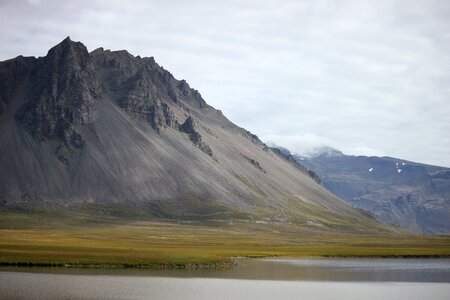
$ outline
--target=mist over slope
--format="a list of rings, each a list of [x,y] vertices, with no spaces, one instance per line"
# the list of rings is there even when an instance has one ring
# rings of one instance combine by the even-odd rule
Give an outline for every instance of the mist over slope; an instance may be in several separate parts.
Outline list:
[[[4,209],[17,209],[33,207],[53,207],[75,208],[90,205],[102,207],[124,207],[162,218],[202,219],[213,218],[241,218],[280,221],[292,221],[309,226],[341,228],[382,228],[373,218],[347,205],[323,187],[303,169],[280,153],[268,147],[254,135],[230,122],[221,112],[208,105],[197,91],[191,88],[185,80],[177,80],[151,57],[134,56],[125,51],[111,51],[100,48],[89,53],[84,45],[68,38],[49,50],[47,56],[38,58],[21,56],[0,63],[0,206]]]

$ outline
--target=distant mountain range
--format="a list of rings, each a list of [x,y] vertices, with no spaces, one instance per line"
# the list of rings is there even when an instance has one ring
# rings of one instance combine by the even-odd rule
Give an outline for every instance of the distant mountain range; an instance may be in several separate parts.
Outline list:
[[[421,233],[444,234],[450,234],[450,168],[427,165],[389,157],[374,157],[346,155],[339,151],[331,148],[323,148],[314,155],[310,156],[292,155],[296,160],[306,168],[317,173],[324,185],[333,193],[351,205],[368,211],[375,215],[378,219],[386,223],[395,225],[413,232]],[[285,154],[289,151],[284,149]]]
[[[154,218],[177,219],[240,219],[293,222],[314,228],[333,228],[341,230],[387,229],[369,215],[344,203],[318,183],[316,178],[281,152],[268,147],[255,135],[233,124],[219,111],[208,105],[197,91],[191,88],[186,81],[176,79],[151,57],[136,57],[125,51],[111,51],[100,48],[89,53],[84,44],[66,39],[51,49],[45,57],[18,57],[0,63],[0,210],[24,210],[37,208],[92,209],[93,213],[104,214],[119,210],[146,214]]]

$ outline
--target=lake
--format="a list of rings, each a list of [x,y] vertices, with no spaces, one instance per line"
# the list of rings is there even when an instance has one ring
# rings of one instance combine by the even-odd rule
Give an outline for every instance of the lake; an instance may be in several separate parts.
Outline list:
[[[409,300],[420,299],[450,299],[450,259],[332,259],[239,259],[239,267],[230,269],[198,270],[160,270],[156,271],[142,270],[102,270],[35,268],[2,268],[0,274],[0,299],[189,299],[362,299],[405,299]]]

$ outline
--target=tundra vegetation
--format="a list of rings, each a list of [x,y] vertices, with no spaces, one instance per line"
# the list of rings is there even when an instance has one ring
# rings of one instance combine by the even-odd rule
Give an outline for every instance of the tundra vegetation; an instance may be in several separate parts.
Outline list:
[[[51,213],[41,211],[33,213],[2,212],[0,219],[0,265],[46,266],[104,267],[185,268],[232,266],[234,257],[316,257],[325,256],[350,257],[450,257],[450,236],[424,236],[398,232],[387,232],[341,230],[337,232],[331,228],[319,227],[313,224],[303,224],[237,220],[171,221],[130,218],[107,216],[98,217],[82,212],[67,212]]]

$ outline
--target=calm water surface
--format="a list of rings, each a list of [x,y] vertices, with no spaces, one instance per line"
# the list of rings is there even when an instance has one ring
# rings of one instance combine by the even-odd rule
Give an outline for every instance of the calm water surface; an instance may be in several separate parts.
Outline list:
[[[230,269],[202,270],[171,270],[157,271],[135,270],[85,270],[63,269],[29,269],[7,268],[0,269],[0,299],[6,299],[215,299],[354,299],[405,299],[409,300],[420,299],[450,299],[450,259],[266,259],[258,260],[240,259],[238,268]]]

